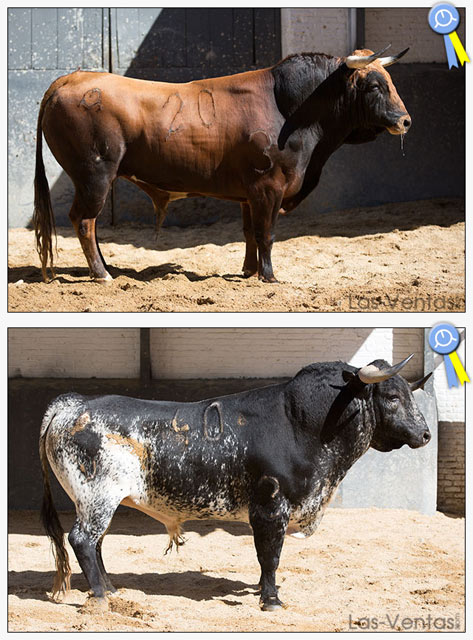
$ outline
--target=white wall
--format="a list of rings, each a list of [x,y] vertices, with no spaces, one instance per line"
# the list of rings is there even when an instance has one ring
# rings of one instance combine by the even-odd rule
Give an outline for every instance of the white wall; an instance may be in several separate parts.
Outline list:
[[[407,371],[408,377],[421,377],[423,370],[422,329],[403,330],[398,335],[390,328],[362,329],[328,328],[290,329],[283,328],[243,329],[239,328],[205,329],[151,329],[151,353],[153,377],[173,379],[185,378],[280,377],[292,376],[305,365],[318,361],[342,360],[359,367],[377,358],[383,358],[392,363],[394,350],[396,360],[401,360],[412,352],[415,343],[416,359]]]
[[[139,377],[140,369],[139,356],[140,352],[139,329],[94,328],[86,329],[72,328],[68,329],[17,328],[9,330],[9,377],[21,376],[25,377],[130,378]]]

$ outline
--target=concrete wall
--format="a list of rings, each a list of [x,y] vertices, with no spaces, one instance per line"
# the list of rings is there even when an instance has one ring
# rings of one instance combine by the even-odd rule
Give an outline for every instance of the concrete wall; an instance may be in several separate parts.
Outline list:
[[[435,62],[445,64],[447,60],[443,37],[438,35],[433,32],[427,22],[427,18],[430,6],[419,8],[404,7],[394,8],[369,8],[365,10],[365,40],[366,46],[375,51],[384,48],[388,43],[392,43],[392,50],[398,52],[408,47],[412,48],[404,59],[404,63],[415,62],[428,63]],[[460,25],[457,32],[462,42],[465,43],[465,10],[460,8]]]
[[[255,328],[154,328],[150,331],[152,374],[155,379],[220,378],[264,378],[270,374],[276,377],[292,376],[307,363],[328,360],[343,360],[360,367],[376,358],[383,358],[390,362],[401,360],[411,353],[416,354],[404,371],[406,378],[413,379],[421,377],[423,369],[423,329],[359,328]],[[9,377],[134,378],[139,376],[139,329],[71,328],[58,329],[36,328],[14,328],[9,330]]]
[[[446,63],[446,56],[443,38],[430,29],[427,19],[430,7],[414,8],[410,7],[368,8],[364,9],[364,40],[357,45],[352,41],[354,12],[347,8],[305,8],[286,8],[281,10],[282,51],[284,56],[303,51],[316,51],[338,56],[347,55],[357,46],[362,46],[377,52],[391,42],[393,52],[399,52],[410,46],[410,52],[402,59],[402,64],[418,62],[425,63]],[[462,42],[465,43],[465,10],[460,8],[460,24],[457,32]]]
[[[258,328],[254,329],[232,328],[183,328],[151,329],[151,356],[153,377],[163,379],[194,378],[202,376],[206,378],[265,377],[269,375],[280,377],[291,376],[308,363],[319,361],[344,360],[356,366],[361,366],[377,358],[383,358],[391,362],[394,350],[399,360],[410,354],[414,341],[418,348],[415,360],[406,371],[407,377],[420,377],[423,367],[422,330],[412,329],[400,333],[390,328],[302,328]],[[407,341],[408,331],[412,334]]]
[[[40,378],[44,377],[57,378],[92,378],[138,378],[140,371],[139,353],[139,329],[92,328],[82,329],[11,328],[9,332],[9,352],[8,365],[9,377]]]
[[[349,8],[306,8],[285,8],[281,10],[281,39],[283,57],[294,53],[307,52],[321,52],[337,56],[350,54],[349,21]]]

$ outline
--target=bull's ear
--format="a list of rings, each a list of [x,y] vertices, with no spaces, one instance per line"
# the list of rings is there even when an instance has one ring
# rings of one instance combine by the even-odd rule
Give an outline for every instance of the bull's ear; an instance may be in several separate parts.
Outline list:
[[[351,382],[351,381],[357,377],[353,372],[348,371],[344,370],[342,373],[343,380],[347,383]]]
[[[412,383],[410,383],[410,388],[412,392],[420,388],[423,389],[423,388],[425,384],[429,379],[432,375],[433,372],[431,372],[421,379],[418,380]]]

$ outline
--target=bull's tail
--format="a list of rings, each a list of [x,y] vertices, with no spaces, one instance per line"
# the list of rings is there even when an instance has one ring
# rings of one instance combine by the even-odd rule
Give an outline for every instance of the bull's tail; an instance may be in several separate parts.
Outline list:
[[[50,95],[48,90],[42,101],[39,113],[37,127],[36,154],[36,160],[34,186],[34,206],[33,221],[36,239],[36,247],[40,258],[44,282],[48,282],[47,267],[49,262],[53,279],[55,277],[54,270],[53,242],[51,237],[56,236],[56,229],[54,215],[51,202],[49,186],[45,171],[42,153],[42,120],[45,107],[49,99]]]
[[[64,536],[65,534],[61,524],[53,502],[50,485],[48,461],[46,451],[46,438],[48,429],[54,415],[47,411],[43,421],[39,443],[39,451],[42,471],[43,483],[43,499],[41,511],[41,520],[46,532],[52,543],[56,566],[56,573],[53,584],[52,591],[53,598],[56,598],[59,594],[67,592],[70,588],[70,580],[71,572],[68,554],[65,547]]]

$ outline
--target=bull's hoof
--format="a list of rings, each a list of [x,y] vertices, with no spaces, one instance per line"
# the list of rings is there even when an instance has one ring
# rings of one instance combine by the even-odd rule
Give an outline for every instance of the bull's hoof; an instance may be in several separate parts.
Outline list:
[[[265,283],[279,283],[279,282],[274,275],[268,277],[261,275],[259,275],[259,280]]]
[[[91,614],[97,614],[107,612],[109,609],[109,603],[108,598],[104,596],[98,597],[90,595],[86,601],[80,609],[80,613]]]
[[[260,606],[263,611],[270,611],[270,612],[279,610],[285,607],[284,606],[277,596],[267,597],[265,600],[260,599]]]
[[[257,270],[245,269],[243,269],[243,274],[244,278],[249,278],[253,276],[257,273]]]
[[[107,273],[108,274],[104,277],[95,277],[94,276],[93,281],[100,284],[106,285],[110,284],[113,280],[112,276],[111,275]]]

